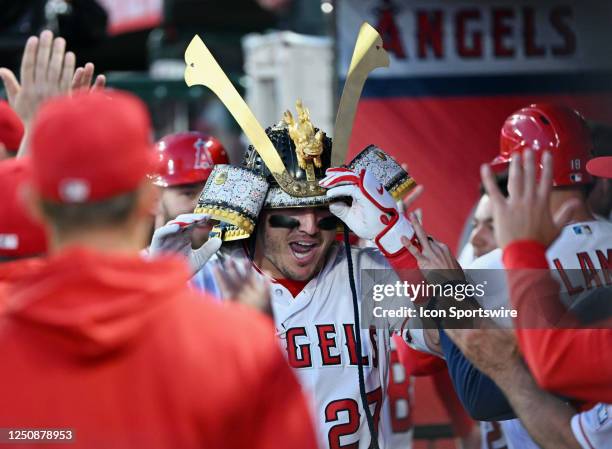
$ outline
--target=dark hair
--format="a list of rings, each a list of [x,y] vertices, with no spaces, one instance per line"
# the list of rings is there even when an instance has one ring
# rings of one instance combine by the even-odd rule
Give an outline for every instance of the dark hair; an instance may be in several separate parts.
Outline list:
[[[137,191],[133,191],[100,201],[85,203],[76,203],[66,204],[43,200],[41,205],[43,213],[54,228],[63,232],[71,232],[78,229],[89,228],[100,228],[110,226],[120,225],[126,221],[136,205]]]
[[[556,189],[579,190],[586,198],[594,188],[594,183],[588,183],[586,184],[578,184],[571,186],[560,186],[554,188]],[[504,197],[508,197],[508,174],[509,173],[505,172],[500,174],[496,174],[496,179],[497,185]],[[480,186],[480,192],[481,196],[487,193],[482,184]]]
[[[504,197],[508,197],[508,174],[506,173],[502,173],[500,174],[496,174],[495,177],[497,185]],[[482,196],[486,194],[487,193],[484,187],[481,183],[480,188],[480,195]]]

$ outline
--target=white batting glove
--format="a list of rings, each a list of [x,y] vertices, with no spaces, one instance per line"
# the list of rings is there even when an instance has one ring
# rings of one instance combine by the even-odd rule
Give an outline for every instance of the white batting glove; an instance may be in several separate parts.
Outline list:
[[[393,256],[404,250],[401,240],[402,235],[412,240],[414,231],[409,221],[399,212],[398,207],[391,195],[377,179],[371,173],[364,169],[358,174],[346,168],[331,168],[326,171],[326,177],[318,183],[327,190],[327,198],[352,197],[352,206],[340,201],[329,204],[329,211],[342,220],[355,234],[361,238],[374,241],[386,257]]]
[[[220,238],[215,237],[210,239],[197,249],[192,249],[191,238],[193,232],[198,224],[208,221],[210,216],[206,214],[182,214],[156,230],[153,235],[149,251],[150,256],[154,256],[165,253],[183,254],[188,260],[191,268],[194,274],[198,272],[218,250],[221,246],[222,242]]]

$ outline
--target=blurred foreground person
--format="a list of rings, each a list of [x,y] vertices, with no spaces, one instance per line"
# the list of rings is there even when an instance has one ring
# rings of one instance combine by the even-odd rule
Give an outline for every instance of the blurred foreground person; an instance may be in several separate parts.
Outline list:
[[[313,429],[301,391],[276,343],[272,326],[265,317],[231,304],[221,305],[204,299],[188,288],[189,270],[184,261],[170,256],[146,260],[138,255],[149,233],[149,213],[156,198],[155,189],[146,176],[154,167],[148,114],[142,102],[125,93],[95,93],[49,100],[38,113],[31,134],[32,176],[31,203],[50,224],[49,259],[40,270],[10,287],[6,312],[0,316],[0,356],[5,367],[0,374],[0,394],[5,405],[0,411],[0,421],[5,429],[64,429],[62,434],[44,433],[47,442],[64,443],[70,438],[74,448],[315,448]],[[3,434],[5,447],[39,446],[41,440],[13,441]]]
[[[0,161],[0,313],[5,296],[4,290],[8,282],[12,282],[22,275],[38,267],[42,262],[41,256],[47,252],[47,243],[43,224],[32,218],[23,201],[25,184],[31,177],[27,158],[23,159],[11,159]]]
[[[24,132],[24,127],[19,117],[6,101],[0,101],[0,160],[13,157],[17,154]]]

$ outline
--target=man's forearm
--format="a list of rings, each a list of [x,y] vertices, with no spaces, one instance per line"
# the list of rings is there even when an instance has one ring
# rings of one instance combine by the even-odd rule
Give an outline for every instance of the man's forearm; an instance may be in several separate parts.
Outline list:
[[[462,403],[472,418],[481,421],[495,421],[511,419],[516,417],[506,397],[494,381],[476,368],[446,334],[444,330],[440,330],[440,344],[446,360],[450,376],[456,391]]]
[[[512,368],[494,378],[496,382],[504,393],[513,409],[533,439],[544,449],[581,449],[572,432],[570,423],[575,411],[571,406],[561,400],[538,387],[525,365],[520,360]]]

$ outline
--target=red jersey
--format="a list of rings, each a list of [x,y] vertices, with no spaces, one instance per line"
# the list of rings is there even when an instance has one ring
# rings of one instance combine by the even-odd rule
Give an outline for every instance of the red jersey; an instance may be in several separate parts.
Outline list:
[[[612,357],[609,352],[612,335],[612,328],[586,329],[567,329],[571,327],[579,327],[578,321],[572,322],[571,314],[567,314],[560,301],[551,301],[545,306],[538,307],[547,315],[563,316],[563,328],[550,327],[546,328],[530,329],[530,322],[524,323],[520,320],[533,320],[533,305],[542,302],[542,298],[558,298],[559,284],[549,273],[545,246],[535,241],[518,241],[510,244],[504,249],[503,260],[507,272],[511,303],[518,313],[515,326],[519,347],[533,375],[540,386],[559,395],[589,402],[612,402]],[[597,327],[603,327],[600,322]]]
[[[271,322],[260,314],[231,304],[219,304],[197,294],[188,287],[189,271],[183,261],[171,257],[148,261],[137,256],[113,255],[75,247],[52,257],[31,276],[23,276],[9,287],[8,307],[0,317],[0,358],[4,367],[0,371],[0,423],[3,428],[72,429],[75,448],[297,448],[316,448],[315,436],[306,404],[299,386],[279,349]],[[49,448],[66,446],[60,442],[44,445]],[[21,443],[16,448],[29,447]]]
[[[7,300],[7,291],[9,284],[16,281],[19,277],[34,272],[32,271],[43,265],[45,259],[37,257],[25,258],[7,262],[0,263],[0,315],[3,311]]]

